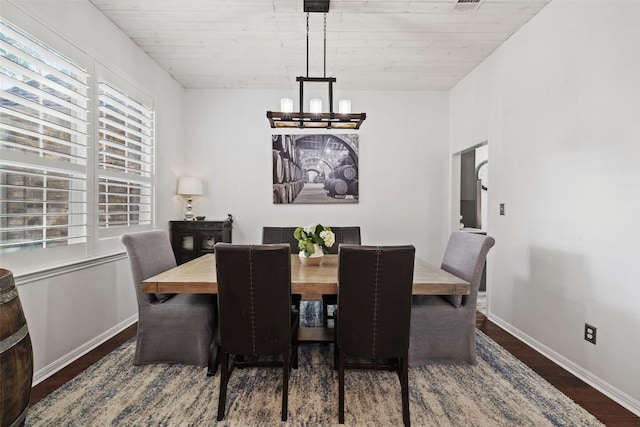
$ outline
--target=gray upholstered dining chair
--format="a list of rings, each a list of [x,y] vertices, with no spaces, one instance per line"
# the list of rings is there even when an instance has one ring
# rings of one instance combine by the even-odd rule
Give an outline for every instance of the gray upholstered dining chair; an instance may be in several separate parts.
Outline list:
[[[466,296],[414,296],[411,313],[411,328],[409,358],[409,365],[413,367],[437,363],[476,363],[476,330],[475,325],[477,296],[486,257],[495,240],[489,236],[464,232],[455,232],[450,235],[441,266],[442,269],[469,282],[471,286],[470,294]]]
[[[406,427],[410,426],[408,387],[408,359],[410,322],[415,250],[414,246],[365,246],[344,244],[340,246],[338,269],[338,308],[334,313],[336,317],[334,362],[337,366],[339,378],[339,422],[344,424],[344,402],[345,368],[368,369],[391,369],[397,372],[400,381],[403,421]]]
[[[291,308],[291,260],[289,247],[284,244],[262,245],[236,245],[219,243],[215,245],[216,268],[218,286],[221,372],[218,411],[217,420],[224,420],[227,386],[234,367],[255,366],[281,366],[283,370],[282,399],[281,419],[286,422],[288,415],[288,380],[291,367],[297,368],[298,358],[297,332],[300,314]],[[276,361],[272,356],[279,356]]]
[[[217,313],[216,295],[188,294],[154,294],[142,292],[141,281],[175,267],[176,263],[167,231],[155,230],[121,235],[121,241],[128,252],[138,305],[138,326],[134,364],[167,363],[177,363],[209,367],[209,375],[213,374],[217,368],[217,361],[213,349],[215,345],[215,332]]]

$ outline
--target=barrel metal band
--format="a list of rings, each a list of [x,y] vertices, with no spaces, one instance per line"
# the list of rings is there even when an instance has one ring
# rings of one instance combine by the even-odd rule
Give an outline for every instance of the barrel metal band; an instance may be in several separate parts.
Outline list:
[[[0,294],[0,304],[4,304],[9,302],[18,297],[18,291],[15,287],[8,292]]]
[[[10,336],[0,341],[0,354],[1,354],[8,350],[17,344],[29,334],[27,325],[25,324],[16,332]]]

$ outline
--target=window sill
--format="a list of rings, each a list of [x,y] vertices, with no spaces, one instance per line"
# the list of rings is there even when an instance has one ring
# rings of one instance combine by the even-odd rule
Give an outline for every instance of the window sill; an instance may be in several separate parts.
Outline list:
[[[113,262],[127,258],[127,254],[124,252],[119,253],[95,257],[81,260],[81,261],[66,263],[59,265],[43,268],[35,271],[14,276],[16,286],[53,277],[72,272],[94,267],[95,266]]]

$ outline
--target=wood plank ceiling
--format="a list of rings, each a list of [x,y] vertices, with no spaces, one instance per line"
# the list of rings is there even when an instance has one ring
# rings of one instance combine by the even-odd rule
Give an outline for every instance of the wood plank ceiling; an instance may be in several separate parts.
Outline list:
[[[326,75],[337,78],[336,88],[375,90],[446,90],[451,88],[545,6],[551,0],[366,0],[331,0],[327,21],[327,42]],[[306,15],[303,11],[303,0],[90,0],[94,5],[186,88],[297,89],[295,76],[306,76]],[[323,13],[311,13],[310,18],[309,77],[323,76]]]

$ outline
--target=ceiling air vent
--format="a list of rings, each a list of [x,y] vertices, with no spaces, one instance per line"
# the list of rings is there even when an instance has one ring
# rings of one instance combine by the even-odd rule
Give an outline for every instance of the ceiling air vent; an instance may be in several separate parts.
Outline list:
[[[484,0],[454,0],[452,9],[455,11],[474,11],[478,9],[483,1]]]

